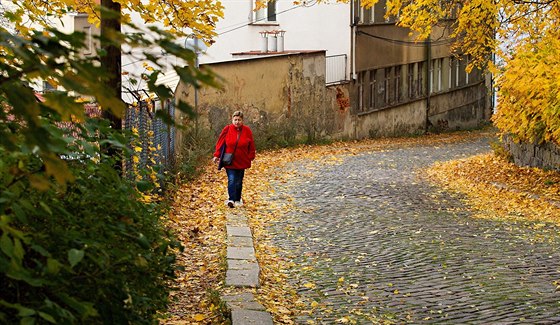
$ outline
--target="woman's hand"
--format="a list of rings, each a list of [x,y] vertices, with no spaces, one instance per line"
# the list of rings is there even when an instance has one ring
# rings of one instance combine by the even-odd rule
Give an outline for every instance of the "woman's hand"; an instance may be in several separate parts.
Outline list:
[[[217,157],[213,157],[212,159],[213,163],[217,164],[219,162],[219,158]]]

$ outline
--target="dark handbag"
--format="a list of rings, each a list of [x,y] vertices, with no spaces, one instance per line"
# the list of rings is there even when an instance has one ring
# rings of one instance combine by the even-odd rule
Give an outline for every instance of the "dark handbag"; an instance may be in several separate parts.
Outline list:
[[[224,153],[222,160],[222,165],[226,166],[231,164],[233,160],[233,153]]]
[[[222,146],[221,145],[219,161],[218,166],[218,170],[220,170],[224,167],[223,160],[225,153],[225,149],[226,147],[225,140]]]
[[[224,143],[222,144],[218,167],[218,170],[221,170],[222,167],[225,166],[231,165],[233,161],[233,156],[238,144],[241,132],[238,135],[235,145],[234,150],[232,153],[225,153],[226,145],[225,140],[224,138]]]

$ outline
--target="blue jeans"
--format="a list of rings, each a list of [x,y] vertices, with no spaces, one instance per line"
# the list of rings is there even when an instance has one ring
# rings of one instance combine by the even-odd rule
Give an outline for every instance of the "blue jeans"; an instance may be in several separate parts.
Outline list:
[[[229,169],[225,168],[228,179],[228,190],[229,200],[234,201],[240,201],[241,199],[243,181],[244,173],[245,169]]]

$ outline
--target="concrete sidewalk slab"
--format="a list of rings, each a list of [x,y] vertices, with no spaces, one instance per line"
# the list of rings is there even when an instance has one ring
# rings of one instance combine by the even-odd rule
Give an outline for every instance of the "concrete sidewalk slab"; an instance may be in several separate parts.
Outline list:
[[[230,259],[236,259],[243,260],[256,261],[255,252],[253,247],[252,246],[250,247],[227,247],[227,258]]]
[[[252,233],[245,215],[242,209],[226,214],[227,224],[226,223],[227,232],[227,267],[225,285],[231,287],[237,288],[237,294],[230,294],[222,297],[231,311],[231,325],[248,325],[252,324],[265,325],[273,325],[273,320],[271,314],[257,301],[252,292],[247,292],[248,288],[258,288],[260,285],[259,280],[260,268],[257,261],[254,246]]]
[[[229,236],[248,237],[252,237],[251,229],[247,226],[228,226],[230,225],[226,226],[227,230],[227,235]]]
[[[232,309],[232,324],[241,325],[253,325],[251,324],[260,325],[273,325],[273,321],[271,316],[269,313],[262,311],[258,311],[243,309]]]

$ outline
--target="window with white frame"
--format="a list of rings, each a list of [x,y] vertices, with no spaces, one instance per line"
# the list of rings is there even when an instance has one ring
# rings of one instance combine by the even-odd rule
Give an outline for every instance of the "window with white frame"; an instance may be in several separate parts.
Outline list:
[[[436,60],[436,79],[437,77],[436,84],[436,92],[438,92],[442,91],[443,87],[443,82],[442,84],[443,78],[443,68],[442,70],[443,63],[443,59],[441,58]]]
[[[360,23],[373,23],[374,21],[375,6],[370,7],[372,8],[368,8],[360,7]]]
[[[460,62],[458,58],[456,61],[455,59],[455,87],[459,87],[460,83]]]
[[[455,80],[454,70],[455,58],[451,57],[449,60],[448,73],[449,77],[448,78],[448,88],[451,89],[454,87],[454,78]]]
[[[469,74],[471,73],[466,72],[466,67],[469,63],[469,56],[465,56],[465,84],[469,85]]]
[[[277,15],[276,8],[276,0],[271,0],[266,3],[266,7],[262,8],[259,9],[254,11],[254,22],[259,23],[276,22],[276,13]]]
[[[362,72],[358,73],[358,107],[359,111],[363,111],[365,110],[364,103],[364,90],[365,92],[364,86],[365,76],[365,72]]]

